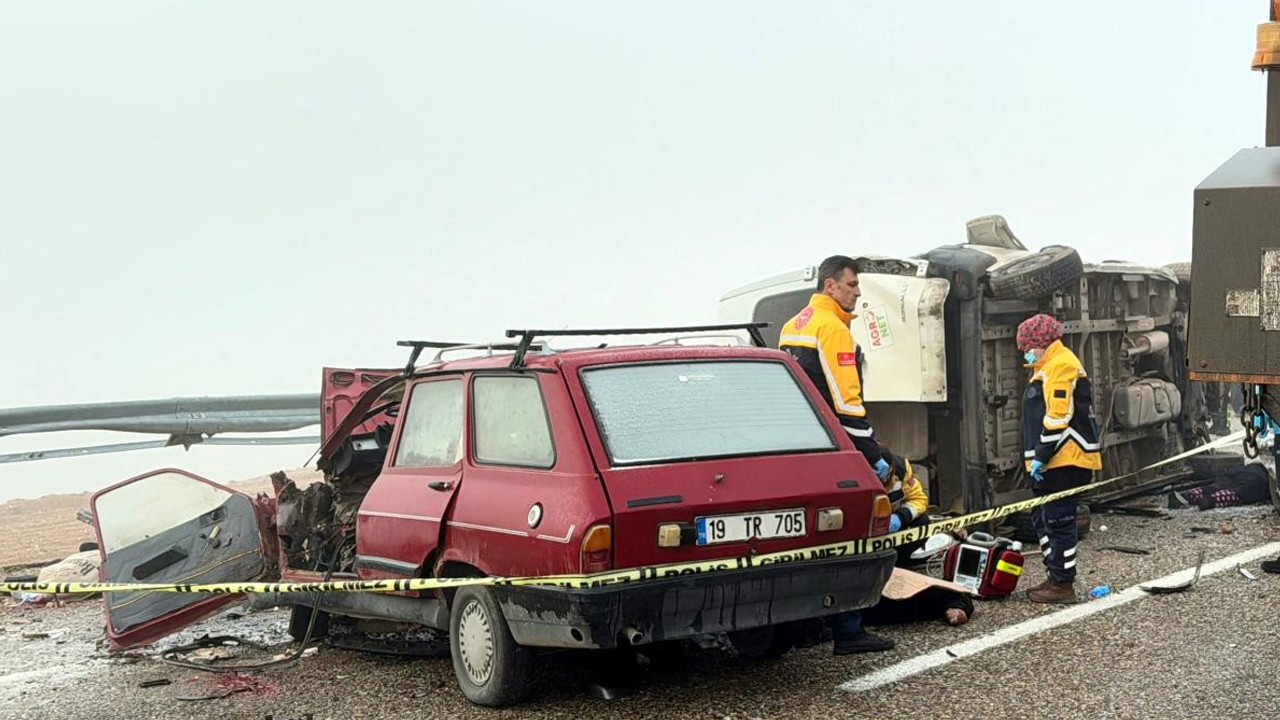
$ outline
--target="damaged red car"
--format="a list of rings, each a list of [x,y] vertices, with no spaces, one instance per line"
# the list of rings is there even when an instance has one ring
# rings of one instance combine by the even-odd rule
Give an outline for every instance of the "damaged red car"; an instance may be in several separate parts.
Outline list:
[[[412,341],[409,365],[395,370],[325,370],[320,464],[325,480],[300,488],[280,472],[274,476],[277,498],[258,500],[181,471],[167,470],[132,479],[94,495],[93,509],[105,558],[104,581],[206,583],[271,578],[298,581],[589,574],[644,566],[743,557],[886,534],[891,508],[875,475],[789,355],[762,347],[709,345],[688,340],[551,350],[554,337],[745,331],[761,346],[758,324],[616,331],[509,331],[510,345],[468,346]],[[331,615],[416,623],[448,632],[455,674],[467,699],[496,707],[526,698],[543,649],[608,649],[724,633],[746,656],[785,653],[799,622],[876,603],[893,568],[894,550],[580,589],[546,586],[471,586],[430,592],[295,594],[252,597],[255,605],[294,605],[291,632],[323,632]],[[220,609],[237,597],[153,593],[107,595],[108,633],[115,649],[148,643]],[[417,363],[427,348],[438,351],[432,362]]]

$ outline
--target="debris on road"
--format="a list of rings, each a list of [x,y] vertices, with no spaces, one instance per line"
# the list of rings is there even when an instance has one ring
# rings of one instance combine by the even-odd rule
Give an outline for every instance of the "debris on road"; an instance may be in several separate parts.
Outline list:
[[[1192,578],[1188,582],[1170,586],[1150,586],[1144,585],[1140,586],[1143,591],[1152,594],[1171,594],[1183,592],[1193,587],[1198,580],[1205,558],[1205,549],[1201,548]]]
[[[172,681],[167,678],[156,678],[141,681],[137,684],[139,688],[150,688],[170,685]]]
[[[1101,550],[1107,550],[1132,555],[1150,555],[1152,551],[1147,549],[1127,546],[1112,545],[1114,546],[1105,546],[1098,549]]]
[[[1251,572],[1240,565],[1237,565],[1237,570],[1242,576],[1251,581],[1257,581],[1257,576]]]

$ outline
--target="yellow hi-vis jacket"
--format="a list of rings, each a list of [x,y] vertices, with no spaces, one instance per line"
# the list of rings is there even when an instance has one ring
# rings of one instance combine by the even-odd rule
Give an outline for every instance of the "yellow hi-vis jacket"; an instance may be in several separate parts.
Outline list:
[[[929,503],[928,497],[922,483],[916,478],[909,460],[894,456],[892,464],[891,476],[886,484],[886,491],[894,512],[899,516],[905,526],[927,511]]]
[[[826,402],[833,408],[844,430],[872,466],[884,456],[863,406],[858,353],[849,325],[854,316],[842,308],[831,298],[822,294],[814,294],[806,308],[784,325],[780,335],[779,348],[791,354],[798,362]]]
[[[1033,374],[1023,399],[1023,446],[1025,467],[1030,470],[1031,461],[1038,460],[1048,469],[1071,466],[1099,471],[1102,466],[1099,432],[1094,412],[1091,385],[1081,362],[1073,352],[1058,339],[1048,347],[1039,362],[1031,366]]]

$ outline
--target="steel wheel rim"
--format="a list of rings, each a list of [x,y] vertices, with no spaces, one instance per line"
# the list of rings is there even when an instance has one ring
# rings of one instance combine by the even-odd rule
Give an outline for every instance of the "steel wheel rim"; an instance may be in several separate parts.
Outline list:
[[[458,640],[462,666],[469,680],[476,685],[483,685],[489,680],[492,673],[494,648],[492,625],[485,609],[480,601],[472,600],[462,610],[458,628]]]

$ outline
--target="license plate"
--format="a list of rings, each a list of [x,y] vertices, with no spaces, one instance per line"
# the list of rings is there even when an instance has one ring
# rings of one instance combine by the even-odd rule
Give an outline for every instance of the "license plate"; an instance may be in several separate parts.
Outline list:
[[[745,541],[753,539],[765,539],[789,537],[803,537],[806,533],[804,509],[791,509],[753,513],[700,517],[695,518],[697,534],[696,545],[703,545]]]

